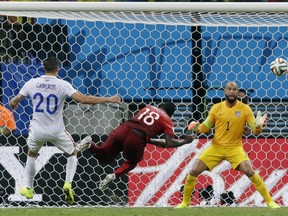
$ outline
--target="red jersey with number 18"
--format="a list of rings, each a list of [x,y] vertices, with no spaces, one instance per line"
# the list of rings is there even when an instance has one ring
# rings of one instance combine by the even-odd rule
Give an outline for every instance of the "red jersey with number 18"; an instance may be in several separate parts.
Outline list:
[[[163,134],[163,133],[172,136],[174,136],[174,124],[172,120],[167,114],[164,110],[157,108],[153,106],[146,106],[140,110],[133,118],[123,124],[129,127],[134,128],[143,132],[150,138]]]

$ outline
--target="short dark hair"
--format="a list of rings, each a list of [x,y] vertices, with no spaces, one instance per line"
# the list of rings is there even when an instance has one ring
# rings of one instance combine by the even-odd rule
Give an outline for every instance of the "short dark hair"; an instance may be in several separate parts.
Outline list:
[[[163,103],[158,106],[158,107],[163,109],[168,115],[169,116],[171,117],[174,113],[176,109],[176,105],[175,104],[171,102],[166,102],[168,103]]]
[[[238,95],[238,100],[244,103],[244,104],[248,104],[250,100],[250,99],[248,95],[246,90],[242,88],[241,88],[237,91],[242,93],[246,96],[241,97],[241,99]]]
[[[245,94],[246,96],[247,93],[245,89],[241,88],[238,90],[238,91]]]
[[[56,71],[56,70],[60,63],[58,59],[59,58],[52,56],[54,57],[49,57],[44,61],[43,65],[46,72],[52,72]]]

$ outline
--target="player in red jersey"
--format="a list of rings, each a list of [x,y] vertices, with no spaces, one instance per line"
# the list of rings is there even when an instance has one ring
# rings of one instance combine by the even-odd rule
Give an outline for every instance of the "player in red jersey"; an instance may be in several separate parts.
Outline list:
[[[107,187],[109,183],[113,181],[115,178],[127,173],[136,167],[138,163],[142,160],[145,148],[148,143],[164,148],[169,148],[178,147],[192,142],[195,137],[193,136],[186,136],[185,139],[178,140],[174,138],[174,132],[173,130],[174,124],[171,117],[174,113],[176,108],[175,103],[164,103],[158,106],[158,108],[153,106],[146,106],[139,111],[133,118],[120,125],[111,132],[105,142],[100,146],[96,145],[92,140],[91,136],[86,137],[75,147],[79,152],[89,148],[90,153],[101,163],[109,163],[113,161],[119,153],[123,151],[123,154],[126,160],[123,164],[112,173],[107,175],[105,179],[100,182],[99,188],[103,190]],[[164,140],[154,139],[156,136],[164,134],[165,138]]]

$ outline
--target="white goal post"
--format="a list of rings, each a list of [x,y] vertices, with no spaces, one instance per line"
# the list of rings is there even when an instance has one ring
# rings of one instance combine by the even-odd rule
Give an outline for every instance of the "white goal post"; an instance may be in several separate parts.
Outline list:
[[[94,142],[104,142],[111,130],[137,112],[138,108],[145,104],[157,104],[172,100],[178,107],[173,119],[175,126],[175,137],[180,138],[187,134],[186,127],[191,120],[203,121],[212,104],[221,101],[224,97],[223,88],[228,81],[236,81],[242,91],[246,92],[244,99],[252,108],[269,114],[269,119],[262,136],[243,135],[244,148],[248,153],[255,169],[264,180],[274,199],[284,206],[288,206],[287,152],[288,120],[287,105],[288,107],[287,76],[276,77],[271,73],[269,63],[278,57],[288,58],[288,3],[252,2],[75,2],[0,2],[0,56],[1,60],[0,93],[3,105],[8,107],[8,100],[18,93],[24,82],[43,73],[42,61],[53,54],[61,61],[60,77],[68,81],[82,93],[103,96],[118,94],[123,98],[122,106],[108,105],[90,106],[79,105],[70,100],[66,101],[64,117],[66,128],[76,141],[88,134],[92,135]],[[123,155],[119,155],[113,163],[107,165],[99,163],[86,152],[79,156],[78,168],[73,184],[76,206],[174,206],[181,201],[182,184],[189,170],[197,157],[210,143],[211,133],[202,135],[192,143],[175,149],[160,149],[148,144],[143,159],[136,168],[128,174],[116,180],[104,192],[98,189],[99,181],[123,163]],[[22,183],[27,149],[26,141],[32,110],[30,102],[25,100],[13,114],[16,120],[17,130],[8,136],[0,136],[0,162],[1,166],[0,188],[5,194],[0,200],[2,204],[10,206],[21,206],[34,205],[59,207],[65,205],[61,188],[64,180],[66,159],[58,149],[48,143],[43,147],[37,160],[37,174],[35,178],[35,196],[32,201],[22,198],[18,191]],[[221,194],[232,191],[239,206],[265,205],[262,198],[251,185],[249,179],[232,170],[228,163],[223,162],[212,172],[205,172],[199,177],[194,194],[191,200],[191,205],[221,205],[229,202],[221,199]],[[205,198],[202,191],[209,186],[213,188],[213,194]]]

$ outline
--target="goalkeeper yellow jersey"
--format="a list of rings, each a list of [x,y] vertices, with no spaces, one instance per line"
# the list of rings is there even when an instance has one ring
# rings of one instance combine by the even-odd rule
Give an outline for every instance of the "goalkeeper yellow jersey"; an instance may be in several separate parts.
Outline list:
[[[242,141],[242,137],[246,124],[251,128],[254,128],[255,117],[254,116],[252,110],[248,105],[241,102],[237,101],[235,105],[231,108],[226,105],[226,100],[217,104],[213,105],[206,120],[200,125],[198,133],[203,133],[208,132],[215,125],[215,132],[214,137],[211,144],[222,146],[241,146],[243,145]]]

